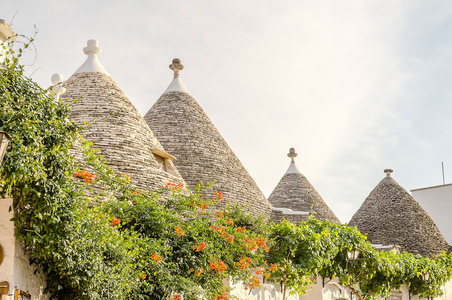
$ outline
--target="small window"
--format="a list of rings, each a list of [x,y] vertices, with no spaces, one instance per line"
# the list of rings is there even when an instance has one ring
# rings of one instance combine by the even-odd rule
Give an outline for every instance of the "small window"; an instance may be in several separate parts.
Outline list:
[[[175,157],[161,150],[155,149],[151,150],[156,160],[159,165],[160,169],[174,176],[180,177],[179,176],[173,167],[169,159],[175,159]]]
[[[165,161],[166,159],[158,155],[154,154],[155,159],[156,157],[157,162],[159,165],[160,169],[166,172],[167,172],[166,161]]]

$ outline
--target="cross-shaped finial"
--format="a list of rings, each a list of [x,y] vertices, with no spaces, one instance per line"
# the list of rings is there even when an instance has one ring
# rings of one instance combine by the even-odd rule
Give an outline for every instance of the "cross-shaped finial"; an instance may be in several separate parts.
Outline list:
[[[391,177],[391,173],[394,171],[391,169],[385,169],[384,172],[385,172],[387,177]]]
[[[183,70],[184,68],[185,67],[181,64],[181,60],[177,58],[176,58],[172,60],[172,64],[170,65],[169,66],[170,69],[174,71],[174,78],[179,77],[179,71]]]
[[[297,155],[299,154],[295,153],[295,149],[294,148],[290,148],[289,151],[290,152],[286,155],[291,158],[291,163],[294,163],[294,158],[298,156]]]

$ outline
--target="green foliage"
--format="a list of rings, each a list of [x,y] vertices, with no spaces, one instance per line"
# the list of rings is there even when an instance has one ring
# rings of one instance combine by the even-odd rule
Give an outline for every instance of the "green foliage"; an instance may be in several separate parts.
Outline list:
[[[304,293],[310,286],[314,277],[319,276],[326,278],[338,278],[340,284],[346,287],[359,299],[374,298],[381,296],[388,296],[391,290],[398,289],[404,284],[408,285],[412,295],[431,296],[437,296],[441,294],[441,286],[451,278],[452,274],[451,256],[444,254],[436,258],[427,258],[409,253],[385,252],[376,250],[366,241],[366,237],[358,232],[356,228],[343,225],[333,224],[327,221],[320,221],[312,218],[297,225],[287,222],[283,222],[273,227],[272,235],[275,240],[275,246],[270,249],[270,260],[278,265],[278,269],[273,275],[273,280],[281,282],[284,288],[289,287],[292,292]],[[361,253],[356,261],[347,261],[347,252],[356,248],[360,249]],[[431,278],[426,282],[422,280],[422,273],[429,273]]]

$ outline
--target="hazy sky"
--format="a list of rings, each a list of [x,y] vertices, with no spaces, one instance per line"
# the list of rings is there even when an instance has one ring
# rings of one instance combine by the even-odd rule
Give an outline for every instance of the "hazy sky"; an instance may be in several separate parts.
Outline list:
[[[385,167],[394,169],[393,177],[407,190],[442,184],[441,161],[446,165],[446,184],[450,182],[452,171],[452,2],[431,0],[317,1],[191,1],[183,0],[161,1],[85,1],[37,1],[8,0],[2,2],[0,18],[12,23],[13,31],[30,36],[36,30],[37,59],[28,71],[39,84],[49,86],[52,73],[60,72],[66,79],[86,60],[82,50],[88,39],[97,39],[104,51],[98,59],[143,115],[156,101],[172,80],[172,72],[168,67],[174,57],[180,58],[185,67],[181,74],[181,79],[194,98],[199,102],[266,196],[270,194],[289,166],[288,149],[294,146],[298,155],[296,161],[298,166],[342,222],[348,222],[367,196],[383,177]],[[33,63],[33,56],[27,56],[26,63]]]

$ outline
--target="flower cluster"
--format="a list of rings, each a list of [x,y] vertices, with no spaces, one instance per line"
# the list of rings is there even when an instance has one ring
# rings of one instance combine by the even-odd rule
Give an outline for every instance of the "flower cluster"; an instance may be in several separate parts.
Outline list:
[[[195,272],[196,277],[197,276],[201,276],[200,275],[204,270],[202,267],[201,269]]]
[[[147,276],[146,274],[142,274],[141,279],[144,280],[148,277]]]
[[[96,175],[90,173],[84,170],[80,171],[76,171],[74,174],[75,177],[83,179],[87,183],[92,183],[94,180]]]
[[[219,233],[221,234],[223,239],[228,242],[233,243],[234,239],[234,237],[233,235],[229,235],[226,233],[225,226],[219,226],[211,225],[211,228],[214,232]]]
[[[215,197],[213,199],[214,202],[220,200],[224,199],[222,193],[215,192],[214,195]]]
[[[186,232],[179,227],[175,227],[175,230],[178,237],[179,235],[179,237],[184,235],[185,233]]]
[[[247,245],[242,245],[242,247],[246,247],[246,249],[250,251],[254,251],[258,249],[259,246],[267,252],[270,250],[266,244],[267,241],[268,240],[261,237],[257,238],[251,239],[245,238],[244,240],[246,244]]]
[[[268,269],[264,271],[264,275],[265,279],[269,278],[270,274],[275,272],[278,268],[276,264],[273,264],[267,268]],[[266,265],[266,262],[263,264]]]
[[[231,218],[230,220],[225,220],[225,224],[226,223],[232,227],[234,226],[234,222]]]
[[[221,272],[225,271],[227,268],[223,261],[219,260],[215,260],[215,261],[210,263],[210,269]]]
[[[224,291],[222,295],[217,297],[216,300],[225,300],[229,299],[228,296],[228,295],[227,291]]]
[[[246,257],[242,257],[240,261],[235,264],[238,266],[240,266],[240,269],[243,270],[245,269],[253,263],[253,262],[250,257],[244,258]]]
[[[119,218],[115,217],[113,217],[110,222],[110,225],[113,227],[118,225],[122,222],[121,221]]]
[[[254,267],[254,271],[256,275],[262,275],[263,273],[263,269],[258,267]]]
[[[200,275],[204,270],[205,269],[201,268],[197,271],[195,271],[195,275],[197,276],[201,276]],[[194,271],[193,268],[190,268],[190,272],[193,272]]]
[[[239,233],[243,233],[247,230],[243,227],[237,227],[235,231]]]
[[[233,243],[234,239],[234,236],[232,235],[225,235],[224,238],[227,242]]]
[[[130,183],[130,175],[128,175],[121,173],[120,176],[125,178],[126,182],[129,183]]]
[[[198,208],[202,210],[204,213],[206,210],[209,206],[207,203],[203,202],[201,202],[198,206]]]
[[[197,246],[193,246],[193,249],[197,251],[198,252],[199,252],[206,248],[206,244],[203,242],[202,242]]]
[[[165,188],[168,188],[175,191],[180,190],[182,190],[184,186],[182,183],[175,184],[175,183],[168,182],[165,186]]]
[[[162,262],[162,258],[155,253],[151,256],[151,258],[154,262],[154,263],[158,264],[161,260]]]
[[[179,295],[175,294],[174,296],[168,299],[169,300],[182,300],[182,299]]]
[[[261,282],[258,276],[254,275],[253,275],[251,279],[248,283],[246,287],[245,288],[246,291],[248,288],[252,289],[256,288],[260,288],[261,284]]]

